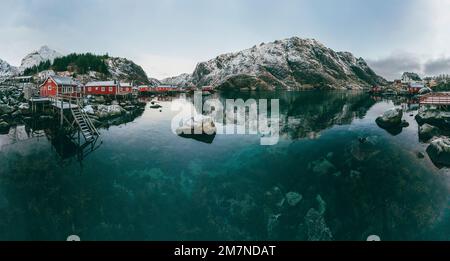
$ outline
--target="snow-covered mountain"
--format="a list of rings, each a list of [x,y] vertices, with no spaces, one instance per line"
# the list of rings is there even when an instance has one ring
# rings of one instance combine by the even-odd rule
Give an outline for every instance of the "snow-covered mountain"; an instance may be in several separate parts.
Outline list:
[[[190,77],[182,76],[183,80],[187,78],[195,85],[214,85],[222,89],[292,89],[307,88],[358,89],[376,84],[385,84],[386,80],[376,74],[362,58],[357,58],[349,52],[336,52],[313,39],[303,39],[296,37],[259,45],[239,52],[224,54],[206,62],[199,63]]]
[[[63,55],[58,52],[54,50],[49,48],[48,46],[43,46],[39,49],[29,54],[24,58],[22,60],[20,68],[19,66],[20,72],[26,71],[24,70],[26,69],[38,65],[42,62],[48,61],[53,62],[55,58],[61,57]]]
[[[0,59],[0,77],[9,77],[17,75],[19,72],[17,67],[12,66],[4,60]]]
[[[190,74],[185,73],[178,76],[171,77],[161,80],[161,84],[170,85],[175,85],[179,86],[184,87],[188,86],[192,81],[192,75]]]

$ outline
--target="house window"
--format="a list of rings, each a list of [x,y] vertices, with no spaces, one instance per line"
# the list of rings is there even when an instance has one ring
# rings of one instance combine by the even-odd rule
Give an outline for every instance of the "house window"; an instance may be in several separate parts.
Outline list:
[[[52,86],[50,84],[48,87],[48,91],[51,91],[52,90]]]
[[[105,87],[102,87],[102,92],[105,92]]]
[[[95,90],[98,91],[98,87],[96,87]]]
[[[88,87],[88,92],[91,92],[92,90],[92,88],[90,87]]]
[[[109,91],[112,92],[113,91],[113,87],[109,87]]]

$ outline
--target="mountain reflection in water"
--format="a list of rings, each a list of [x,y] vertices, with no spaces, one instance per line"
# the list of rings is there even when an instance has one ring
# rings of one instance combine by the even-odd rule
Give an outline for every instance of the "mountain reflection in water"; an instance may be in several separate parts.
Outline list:
[[[375,100],[362,92],[292,92],[217,94],[213,96],[222,100],[229,98],[280,99],[281,139],[276,146],[260,146],[258,135],[217,135],[211,144],[176,136],[171,130],[171,121],[177,112],[170,111],[171,99],[160,100],[161,110],[148,109],[130,123],[101,130],[103,145],[80,164],[76,161],[62,164],[48,139],[42,138],[12,141],[9,135],[0,135],[0,240],[64,240],[68,235],[75,234],[87,240],[364,240],[370,235],[379,235],[382,240],[415,240],[419,239],[448,240],[450,234],[448,169],[437,169],[428,158],[419,159],[416,153],[425,151],[426,144],[420,143],[414,118],[415,110],[411,108],[406,118],[410,125],[395,137],[376,125],[375,118],[394,104],[414,108],[404,100]]]

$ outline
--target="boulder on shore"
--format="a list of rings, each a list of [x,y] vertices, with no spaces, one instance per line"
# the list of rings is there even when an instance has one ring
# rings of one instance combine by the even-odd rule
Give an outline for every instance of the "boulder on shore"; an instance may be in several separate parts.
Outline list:
[[[394,108],[387,111],[380,116],[376,119],[376,123],[382,128],[386,129],[387,128],[393,128],[398,127],[402,125],[402,122],[403,110],[399,108]]]
[[[450,125],[450,112],[438,110],[436,109],[424,109],[419,111],[415,118],[419,125],[422,125],[426,123],[436,126],[446,128],[448,129]]]
[[[438,165],[446,166],[450,166],[450,139],[446,137],[443,137],[433,140],[427,149],[427,152],[433,162]]]
[[[6,104],[0,104],[0,115],[6,114],[10,114],[11,113],[14,111],[14,108]]]
[[[117,117],[122,115],[127,112],[119,105],[98,105],[97,108],[97,110],[95,114],[99,119],[104,119]]]
[[[427,141],[440,134],[440,132],[439,128],[436,127],[429,124],[423,124],[419,129],[419,136],[420,140],[425,141]]]
[[[214,121],[211,117],[201,116],[202,115],[194,117],[193,117],[183,122],[182,126],[176,129],[176,133],[179,135],[196,135],[195,131],[197,130],[201,130],[203,132],[200,134],[215,135],[216,133],[216,127]]]

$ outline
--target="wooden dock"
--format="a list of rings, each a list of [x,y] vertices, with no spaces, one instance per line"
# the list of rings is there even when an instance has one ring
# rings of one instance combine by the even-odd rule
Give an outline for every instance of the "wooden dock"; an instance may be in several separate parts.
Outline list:
[[[450,104],[450,92],[439,92],[435,93],[431,93],[420,97],[419,104],[422,105],[428,105],[445,106],[449,106]]]

